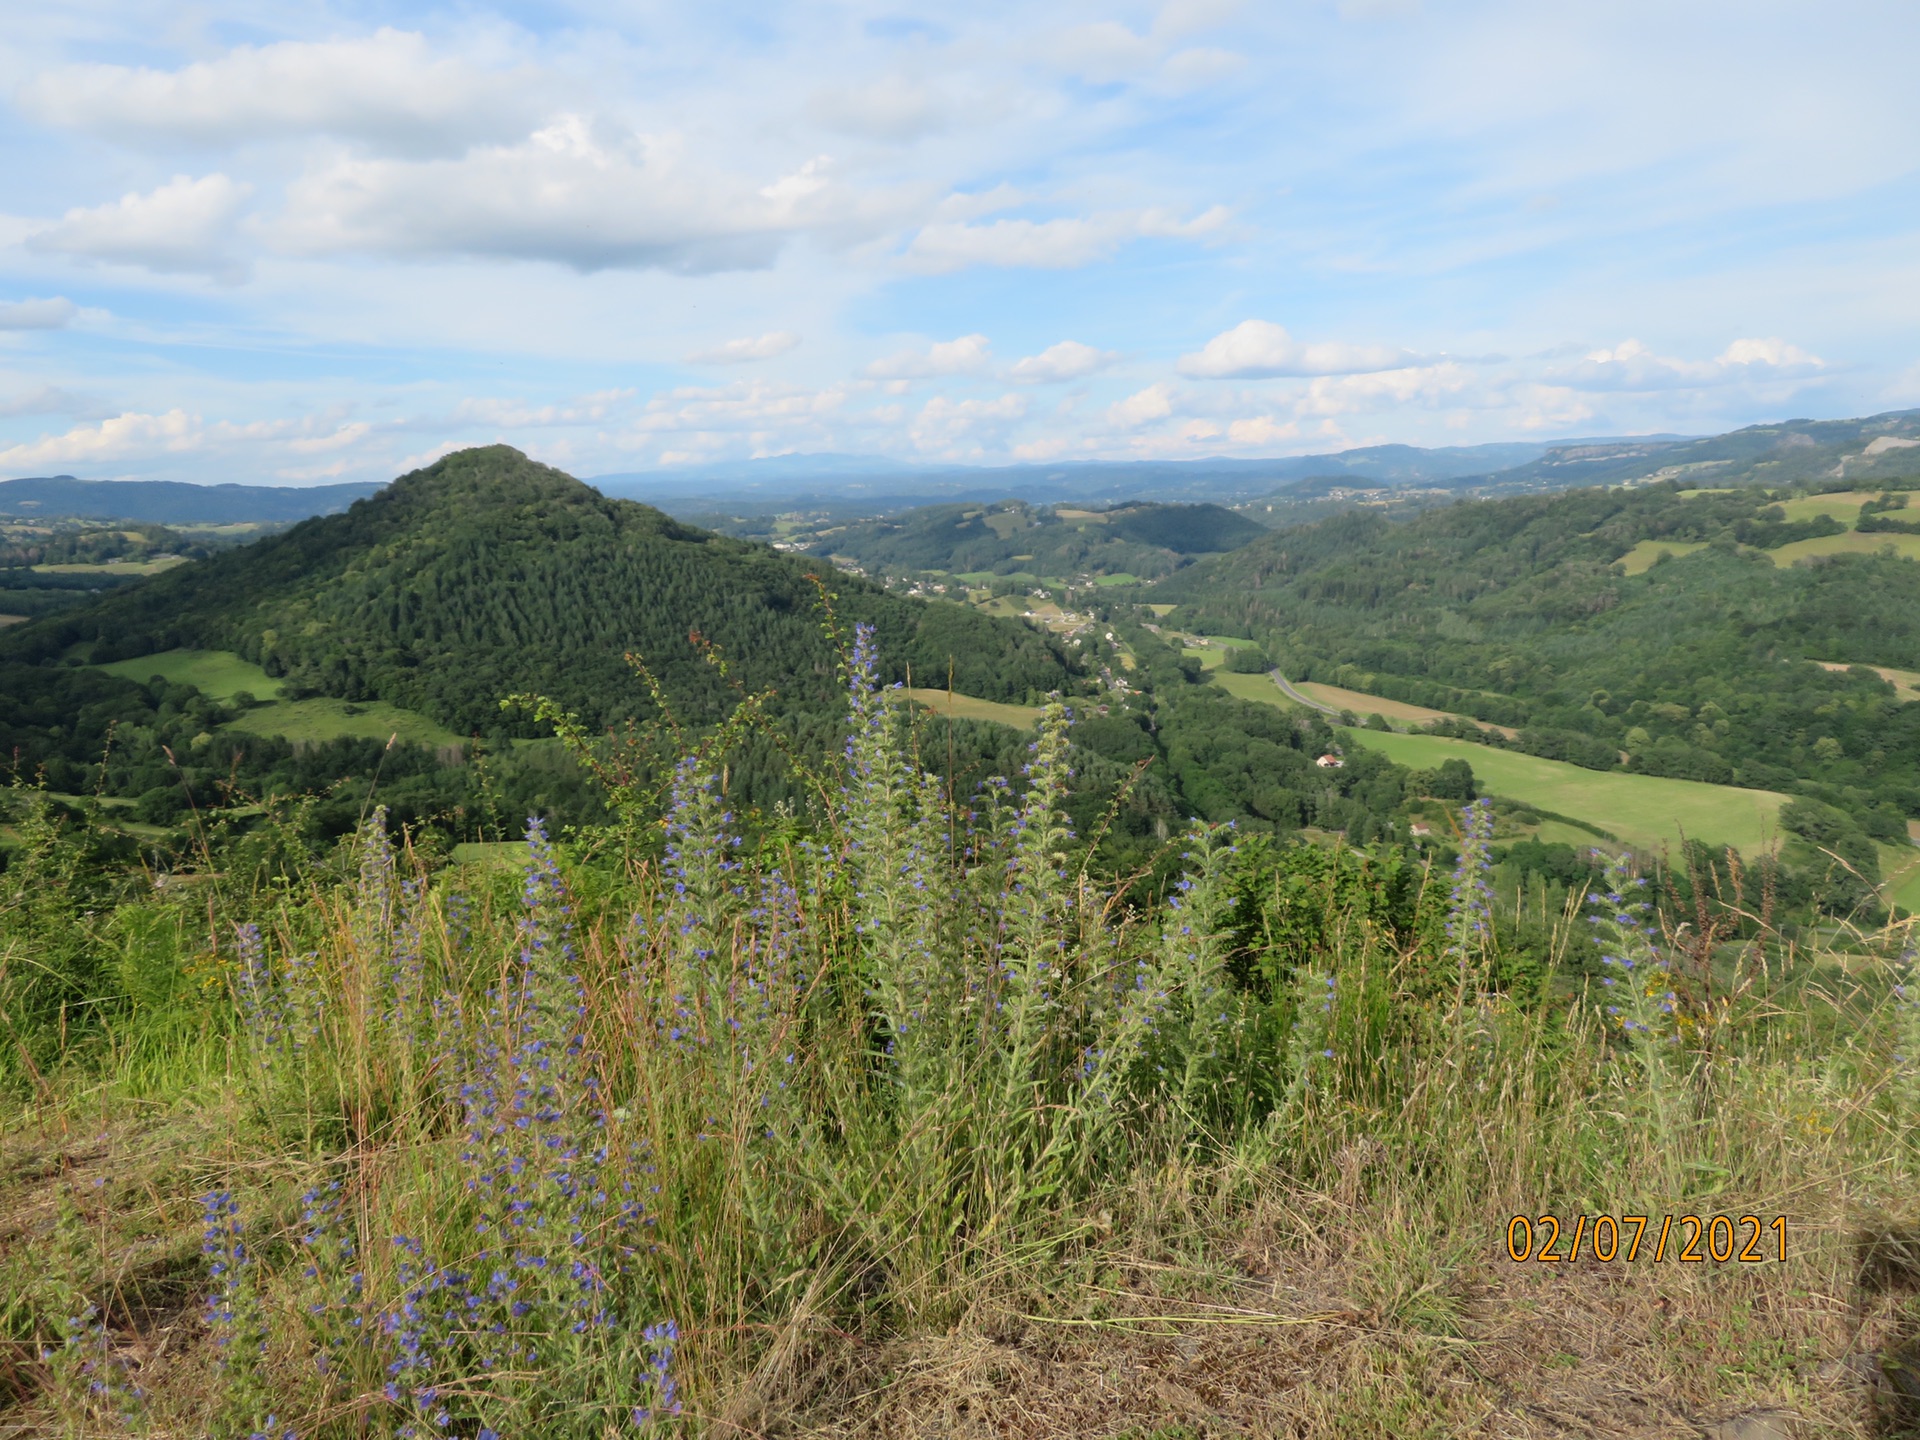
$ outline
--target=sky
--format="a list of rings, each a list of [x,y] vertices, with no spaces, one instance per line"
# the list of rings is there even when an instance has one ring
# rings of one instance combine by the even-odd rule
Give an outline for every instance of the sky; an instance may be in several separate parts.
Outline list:
[[[1432,445],[1660,432],[1705,434],[1779,418],[1852,416],[1920,405],[1919,7],[1905,0],[1165,0],[1165,4],[475,0],[455,6],[211,0],[66,0],[8,10],[0,67],[0,474],[295,484],[386,479],[464,445],[504,441],[583,477],[801,451],[965,464],[1294,455],[1386,442]]]

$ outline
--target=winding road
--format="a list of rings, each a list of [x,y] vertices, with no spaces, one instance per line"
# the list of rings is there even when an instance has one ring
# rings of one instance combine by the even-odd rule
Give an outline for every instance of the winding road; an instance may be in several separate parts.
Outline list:
[[[1330,715],[1338,716],[1340,712],[1335,708],[1306,696],[1294,687],[1279,669],[1275,668],[1269,672],[1269,676],[1285,696],[1298,703]]]

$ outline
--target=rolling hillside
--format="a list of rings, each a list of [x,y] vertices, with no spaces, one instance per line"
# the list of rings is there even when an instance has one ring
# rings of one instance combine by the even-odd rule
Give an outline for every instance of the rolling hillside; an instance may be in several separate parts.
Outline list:
[[[75,652],[101,663],[183,648],[233,652],[283,682],[288,699],[307,694],[392,702],[460,733],[498,726],[500,697],[527,689],[549,693],[599,724],[645,711],[647,692],[621,658],[629,650],[643,657],[690,719],[713,718],[725,704],[725,682],[703,658],[690,632],[718,647],[747,688],[777,687],[788,706],[822,705],[838,683],[810,576],[822,566],[685,526],[646,506],[611,499],[504,446],[464,451],[405,477],[341,515],[324,517],[8,636],[8,654],[41,662]],[[1065,657],[1037,632],[960,608],[897,598],[853,577],[831,576],[842,619],[874,622],[888,663],[924,676],[952,677],[955,689],[990,700],[1021,702],[1074,683]]]
[[[1036,506],[1011,499],[994,503],[932,506],[852,523],[831,523],[793,535],[787,543],[810,554],[850,562],[871,574],[906,576],[930,572],[979,576],[1023,574],[1058,580],[1124,575],[1146,577],[1169,574],[1199,556],[1230,551],[1266,533],[1263,526],[1219,505],[1134,503],[1101,508],[1066,505]]]
[[[1514,737],[1479,736],[1504,748],[1583,767],[1797,794],[1846,814],[1855,836],[1899,845],[1920,808],[1920,707],[1878,671],[1920,667],[1920,565],[1902,555],[1905,492],[1794,495],[1749,487],[1685,490],[1671,483],[1460,503],[1397,523],[1361,512],[1280,531],[1166,579],[1150,592],[1155,600],[1180,602],[1167,621],[1194,632],[1244,635],[1262,644],[1288,675],[1513,728]]]

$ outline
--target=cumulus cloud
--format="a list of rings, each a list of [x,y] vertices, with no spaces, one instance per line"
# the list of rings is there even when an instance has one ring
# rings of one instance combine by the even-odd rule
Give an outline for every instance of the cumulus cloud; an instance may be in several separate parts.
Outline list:
[[[954,399],[940,394],[929,399],[913,420],[908,434],[918,450],[953,454],[977,454],[991,442],[1000,442],[1008,429],[1026,415],[1027,402],[1024,396],[1009,394],[993,399]]]
[[[0,470],[57,463],[109,460],[153,451],[191,448],[197,442],[201,428],[197,418],[178,408],[161,414],[128,412],[91,424],[76,426],[62,434],[19,444],[0,450]]]
[[[0,303],[0,331],[54,329],[66,327],[78,312],[77,306],[63,297],[52,297]]]
[[[790,331],[774,331],[758,336],[730,340],[710,348],[690,353],[684,358],[690,363],[707,364],[730,364],[747,363],[772,358],[792,350],[800,343],[800,335]]]
[[[1419,357],[1396,347],[1356,345],[1332,342],[1305,344],[1295,340],[1282,326],[1261,320],[1247,320],[1210,340],[1199,352],[1183,356],[1177,364],[1181,373],[1198,378],[1247,378],[1354,374],[1398,368],[1418,363]]]
[[[990,343],[984,334],[971,334],[946,342],[935,343],[924,351],[913,350],[903,351],[869,364],[864,373],[868,378],[883,380],[906,380],[974,373],[984,370],[990,362]]]
[[[375,430],[369,423],[344,421],[338,415],[237,423],[223,420],[211,424],[179,407],[159,414],[130,411],[0,450],[0,470],[55,464],[100,464],[129,459],[151,464],[155,456],[222,452],[239,447],[268,447],[277,454],[323,454],[356,445]]]
[[[1561,385],[1582,390],[1652,391],[1706,387],[1735,381],[1765,378],[1791,378],[1813,374],[1825,366],[1821,359],[1780,338],[1742,338],[1734,341],[1712,361],[1693,361],[1660,355],[1638,340],[1627,339],[1614,346],[1590,351],[1572,364],[1549,368],[1546,378]]]
[[[1008,371],[1008,378],[1020,383],[1043,383],[1067,381],[1084,377],[1107,367],[1120,358],[1116,352],[1103,351],[1077,341],[1065,340],[1049,347],[1036,355],[1025,357],[1014,363]]]
[[[883,203],[855,196],[833,178],[829,160],[821,156],[760,187],[686,159],[678,136],[605,135],[585,116],[569,115],[514,144],[476,147],[459,158],[421,161],[346,156],[294,182],[274,233],[284,246],[309,253],[364,252],[419,258],[463,256],[553,261],[584,272],[625,266],[696,274],[768,266],[789,238],[803,232],[847,239],[870,233],[882,223]]]
[[[1157,382],[1110,406],[1107,413],[1110,423],[1121,429],[1135,429],[1167,418],[1174,413],[1174,391],[1166,382]]]
[[[1143,238],[1202,240],[1219,231],[1230,217],[1225,207],[1216,206],[1188,220],[1163,207],[1048,220],[1004,219],[981,225],[939,220],[920,229],[908,247],[905,258],[916,268],[933,272],[952,271],[974,265],[1057,269],[1076,268],[1111,255],[1127,242]]]
[[[229,250],[235,223],[250,188],[218,172],[196,179],[182,175],[148,193],[129,193],[113,204],[69,210],[59,223],[28,235],[25,243],[30,250],[95,262],[137,265],[161,273],[200,274],[231,283],[244,279],[248,267]]]
[[[182,141],[223,146],[271,135],[325,133],[410,150],[456,148],[474,140],[522,133],[533,118],[527,108],[529,76],[484,71],[462,59],[435,56],[422,34],[382,29],[363,38],[236,47],[217,58],[170,71],[105,64],[62,66],[39,76],[22,89],[19,100],[28,113],[46,123],[143,145]]]

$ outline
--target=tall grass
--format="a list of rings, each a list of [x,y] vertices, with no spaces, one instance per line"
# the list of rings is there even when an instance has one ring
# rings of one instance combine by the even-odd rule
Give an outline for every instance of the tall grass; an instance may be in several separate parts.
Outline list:
[[[1854,983],[1832,1003],[1753,996],[1703,1028],[1673,990],[1657,925],[1624,865],[1560,920],[1556,974],[1531,993],[1502,986],[1480,811],[1451,888],[1388,854],[1276,849],[1196,824],[1177,888],[1151,909],[1092,877],[1062,807],[1071,776],[1066,712],[1047,707],[1024,774],[957,800],[918,768],[862,631],[848,656],[849,732],[840,786],[819,826],[742,838],[710,762],[695,754],[674,769],[657,859],[572,858],[532,822],[524,873],[437,871],[371,815],[340,858],[243,895],[122,907],[118,970],[151,997],[101,1042],[134,1091],[174,1060],[192,1073],[166,1092],[229,1107],[224,1136],[179,1164],[201,1202],[207,1367],[153,1398],[107,1343],[83,1258],[59,1265],[7,1323],[45,1348],[49,1389],[74,1433],[168,1427],[224,1435],[594,1436],[688,1425],[758,1426],[779,1407],[819,1337],[941,1333],[1005,1295],[1071,1287],[1115,1236],[1259,1212],[1280,1190],[1330,1197],[1366,1223],[1347,1240],[1371,1312],[1440,1334],[1461,1322],[1440,1277],[1506,1213],[1662,1212],[1731,1195],[1813,1208],[1803,1178],[1847,1174],[1855,1197],[1897,1198],[1913,1181],[1920,1014],[1910,956],[1903,989]],[[5,941],[12,974],[58,926],[53,884],[13,898]],[[44,1038],[53,1013],[31,984],[14,1025]],[[52,1105],[64,1080],[43,1047],[31,1081]],[[42,836],[21,874],[51,873],[56,846]],[[1598,984],[1573,963],[1598,942]],[[161,953],[182,975],[155,989]],[[1296,1206],[1289,1243],[1310,1241]]]

